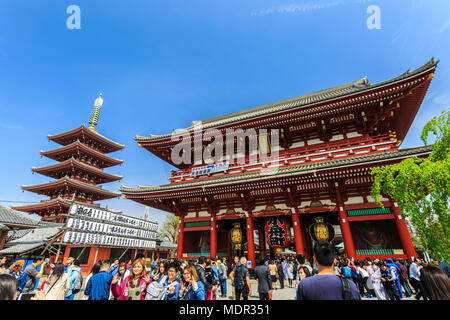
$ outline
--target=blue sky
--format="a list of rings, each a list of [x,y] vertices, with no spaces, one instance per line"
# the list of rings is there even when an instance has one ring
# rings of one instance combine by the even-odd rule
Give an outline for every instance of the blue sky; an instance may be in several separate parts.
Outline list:
[[[125,176],[121,182],[103,185],[108,189],[118,191],[121,183],[127,186],[166,184],[171,166],[136,145],[134,135],[165,134],[176,128],[187,128],[193,120],[201,120],[341,85],[367,76],[371,83],[383,81],[420,66],[433,57],[441,60],[427,96],[401,148],[420,146],[420,130],[429,119],[450,105],[450,1],[400,0],[395,1],[333,0],[312,1],[288,0],[208,0],[134,0],[130,1],[56,0],[25,1],[21,0],[1,0],[0,5],[0,168],[0,200],[17,201],[0,203],[6,205],[41,201],[44,197],[20,190],[20,186],[44,183],[52,179],[31,173],[30,168],[48,165],[54,161],[40,157],[39,151],[54,149],[59,145],[47,140],[47,135],[60,133],[88,123],[94,100],[102,91],[104,100],[98,128],[101,134],[127,146],[124,150],[110,155],[124,160],[124,164],[106,171]],[[143,216],[144,207],[128,200],[118,199],[101,202],[132,216]],[[81,30],[69,30],[65,23],[70,15],[65,11],[70,4],[81,8]],[[381,29],[369,30],[365,23],[370,16],[366,11],[370,5],[378,5],[381,11]],[[151,208],[152,220],[163,222],[166,215]]]

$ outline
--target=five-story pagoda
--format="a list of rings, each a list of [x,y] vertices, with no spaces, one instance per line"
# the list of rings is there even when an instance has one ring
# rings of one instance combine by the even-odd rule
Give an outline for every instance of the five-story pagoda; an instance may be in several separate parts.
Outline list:
[[[57,180],[42,184],[21,187],[24,190],[47,196],[50,198],[39,203],[25,206],[13,207],[14,210],[40,215],[43,221],[48,221],[60,223],[65,223],[65,216],[73,202],[84,204],[93,205],[95,201],[110,199],[120,197],[120,193],[105,190],[99,185],[120,180],[123,176],[107,173],[103,169],[122,164],[123,160],[114,159],[105,154],[121,150],[126,147],[99,134],[95,128],[98,123],[98,118],[103,101],[100,93],[100,97],[96,99],[94,108],[89,123],[89,129],[83,125],[70,131],[55,135],[49,135],[48,139],[62,146],[53,150],[40,152],[41,155],[59,162],[48,166],[38,168],[32,167],[32,171],[52,178]]]

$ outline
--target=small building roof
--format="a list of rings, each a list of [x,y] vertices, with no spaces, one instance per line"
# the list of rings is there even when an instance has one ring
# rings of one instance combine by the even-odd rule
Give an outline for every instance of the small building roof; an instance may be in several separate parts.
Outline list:
[[[10,208],[3,206],[0,205],[0,223],[4,224],[5,225],[10,225],[25,226],[34,227],[38,226],[39,222],[38,220],[35,220],[28,217]]]
[[[7,242],[21,238],[27,234],[28,233],[32,231],[32,229],[20,229],[18,230],[11,230],[9,231],[7,236],[6,241]]]
[[[42,227],[30,230],[21,237],[7,242],[8,248],[1,250],[0,254],[23,254],[23,253],[35,250],[40,247],[45,245],[54,238],[64,231],[62,223],[57,227]]]
[[[23,254],[23,253],[35,250],[40,247],[44,246],[44,243],[29,243],[27,244],[20,244],[9,247],[4,249],[0,251],[0,254],[5,255]]]
[[[8,244],[20,244],[41,243],[45,243],[64,231],[61,223],[59,227],[43,227],[34,229],[29,232],[22,237],[8,242]]]

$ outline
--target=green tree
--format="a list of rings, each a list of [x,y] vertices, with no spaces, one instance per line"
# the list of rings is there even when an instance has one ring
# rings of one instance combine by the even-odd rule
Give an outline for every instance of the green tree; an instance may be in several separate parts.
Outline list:
[[[177,244],[178,238],[179,217],[176,216],[172,214],[168,214],[166,221],[163,226],[158,233],[158,236],[163,240],[165,240],[172,243]]]
[[[450,255],[449,223],[450,161],[449,155],[450,147],[450,110],[442,112],[440,116],[434,117],[424,126],[421,136],[422,141],[427,145],[430,133],[434,134],[435,142],[432,146],[432,152],[428,158],[419,158],[415,156],[404,160],[398,164],[373,169],[374,181],[371,192],[372,197],[376,199],[376,203],[382,206],[380,195],[386,195],[396,200],[402,209],[402,214],[409,219],[416,232],[422,246],[434,257],[449,261]]]

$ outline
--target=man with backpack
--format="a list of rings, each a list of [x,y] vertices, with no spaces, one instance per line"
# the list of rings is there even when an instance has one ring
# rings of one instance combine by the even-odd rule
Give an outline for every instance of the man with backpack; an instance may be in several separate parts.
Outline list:
[[[66,295],[65,300],[73,300],[76,293],[77,293],[81,290],[82,286],[83,278],[82,279],[81,269],[78,264],[80,264],[78,259],[75,259],[69,267],[68,270],[69,280],[70,284],[70,288]]]
[[[236,266],[230,274],[230,278],[235,288],[235,292],[236,300],[240,300],[241,294],[244,301],[249,299],[248,298],[252,293],[250,281],[250,277],[249,272],[246,266],[247,265],[247,261],[245,257],[241,257],[240,264]]]
[[[314,262],[316,263],[319,273],[311,277],[307,277],[300,281],[297,291],[296,300],[359,300],[361,299],[359,291],[354,283],[345,278],[342,278],[334,274],[334,264],[336,264],[334,244],[324,241],[315,242],[313,249],[314,253]]]
[[[205,278],[207,282],[207,287],[206,291],[207,295],[206,300],[214,300],[214,294],[217,288],[217,282],[214,272],[212,268],[211,260],[207,259],[205,265]],[[211,287],[210,288],[210,289],[207,288]]]
[[[227,268],[225,264],[219,259],[217,262],[218,262],[218,272],[220,288],[221,293],[221,297],[226,298],[227,294]]]
[[[206,258],[204,256],[202,256],[198,258],[198,263],[194,266],[200,281],[204,284],[205,288],[205,290],[210,289],[211,289],[211,287],[207,285],[207,281],[205,275],[206,262]]]

